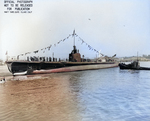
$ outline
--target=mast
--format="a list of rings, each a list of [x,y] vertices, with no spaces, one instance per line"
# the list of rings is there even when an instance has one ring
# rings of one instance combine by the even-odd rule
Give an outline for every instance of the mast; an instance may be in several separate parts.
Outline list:
[[[8,61],[8,52],[7,50],[5,56],[6,54],[6,61]]]
[[[75,44],[75,28],[72,35],[74,37],[73,48],[73,52],[74,54],[78,52],[77,51]]]
[[[73,32],[74,42],[73,46],[75,46],[75,28]]]
[[[138,51],[137,53],[137,62],[138,60]]]

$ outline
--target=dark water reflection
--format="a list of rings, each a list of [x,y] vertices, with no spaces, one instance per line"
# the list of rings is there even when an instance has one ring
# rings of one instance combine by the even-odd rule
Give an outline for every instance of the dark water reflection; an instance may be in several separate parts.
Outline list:
[[[45,74],[40,75],[20,76],[13,77],[9,75],[6,78],[6,82],[0,83],[0,121],[30,121],[28,120],[37,121],[95,121],[149,121],[150,119],[150,71],[139,71],[123,70],[119,70],[119,68],[112,68],[110,69],[106,69],[87,71],[72,72],[66,73]]]

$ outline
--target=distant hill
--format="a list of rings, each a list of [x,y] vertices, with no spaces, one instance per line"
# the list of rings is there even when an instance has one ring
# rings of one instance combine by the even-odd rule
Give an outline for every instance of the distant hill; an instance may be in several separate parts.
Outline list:
[[[137,56],[132,56],[130,57],[121,57],[117,59],[118,61],[127,62],[134,61],[138,59],[140,61],[150,61],[150,59],[145,57],[141,57],[141,56],[137,58]]]

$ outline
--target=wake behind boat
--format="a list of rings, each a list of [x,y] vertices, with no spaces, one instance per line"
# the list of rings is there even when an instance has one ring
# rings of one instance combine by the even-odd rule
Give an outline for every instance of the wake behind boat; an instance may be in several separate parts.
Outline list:
[[[14,75],[31,74],[49,73],[60,72],[80,71],[85,70],[100,69],[104,68],[108,68],[117,67],[118,65],[118,64],[114,59],[115,55],[111,57],[104,56],[101,53],[102,57],[95,59],[97,60],[91,59],[85,59],[84,56],[82,58],[81,55],[75,45],[75,36],[79,36],[75,33],[75,29],[72,35],[74,38],[74,43],[73,50],[69,54],[69,58],[64,61],[63,61],[59,58],[58,62],[57,59],[57,58],[46,57],[38,58],[31,58],[30,60],[28,56],[26,61],[16,60],[18,61],[6,61],[7,67],[8,65],[8,70]],[[89,48],[97,52],[98,52],[97,50],[88,45]],[[47,47],[50,51],[51,45]],[[33,51],[36,53],[39,51]],[[66,38],[69,38],[70,34],[69,36]],[[57,42],[60,43],[61,41]],[[84,42],[83,39],[82,42]],[[64,38],[63,41],[65,40]]]

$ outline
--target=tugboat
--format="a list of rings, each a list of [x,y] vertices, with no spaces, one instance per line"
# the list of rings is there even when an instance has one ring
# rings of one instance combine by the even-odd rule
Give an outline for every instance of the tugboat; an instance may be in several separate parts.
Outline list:
[[[146,67],[140,67],[140,64],[138,60],[136,61],[131,62],[133,63],[127,64],[123,63],[119,63],[120,70],[121,69],[126,69],[139,70],[150,70],[150,68]]]
[[[140,68],[139,61],[134,61],[129,64],[121,63],[119,63],[120,70],[121,69],[136,69],[136,70]]]
[[[50,73],[59,72],[65,72],[76,71],[89,70],[96,69],[109,68],[116,67],[118,66],[118,62],[115,62],[113,58],[114,58],[114,56],[108,59],[108,56],[107,58],[103,57],[103,59],[100,58],[95,61],[91,60],[92,59],[87,59],[81,58],[81,53],[80,55],[79,50],[77,50],[75,45],[74,43],[73,49],[69,55],[69,58],[64,61],[58,60],[54,58],[45,59],[41,61],[37,60],[28,60],[28,59],[25,61],[18,60],[16,61],[6,61],[7,67],[8,65],[8,70],[14,75],[34,74]],[[75,32],[71,35],[75,36]],[[74,40],[75,42],[75,39]]]

